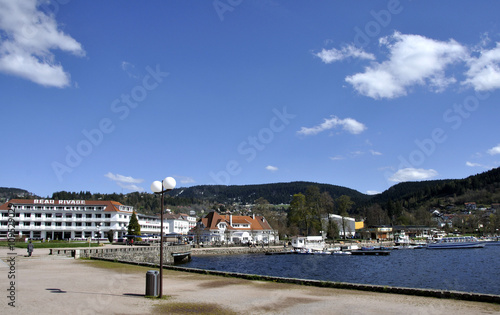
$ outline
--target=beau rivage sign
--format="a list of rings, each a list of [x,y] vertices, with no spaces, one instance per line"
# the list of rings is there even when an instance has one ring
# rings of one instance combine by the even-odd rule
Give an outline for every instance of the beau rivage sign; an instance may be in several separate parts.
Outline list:
[[[34,199],[34,204],[38,204],[57,205],[85,205],[85,200],[61,200],[41,199]]]

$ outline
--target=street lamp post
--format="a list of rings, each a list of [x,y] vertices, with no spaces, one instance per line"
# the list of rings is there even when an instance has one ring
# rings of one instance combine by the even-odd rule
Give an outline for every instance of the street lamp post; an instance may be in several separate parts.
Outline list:
[[[163,281],[163,223],[164,211],[163,207],[164,201],[164,193],[169,191],[175,188],[176,182],[174,178],[170,177],[166,177],[163,181],[154,181],[151,186],[151,190],[156,194],[161,194],[161,210],[160,221],[161,219],[160,227],[161,231],[160,232],[160,265],[159,274],[160,280],[159,278],[160,283],[158,299],[162,297]]]
[[[99,247],[100,244],[101,232],[101,229],[102,223],[98,223],[97,228],[98,239],[97,243]]]

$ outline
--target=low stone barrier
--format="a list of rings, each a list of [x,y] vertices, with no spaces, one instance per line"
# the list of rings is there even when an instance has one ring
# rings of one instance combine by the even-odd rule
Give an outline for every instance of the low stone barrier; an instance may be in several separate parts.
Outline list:
[[[99,258],[118,261],[136,263],[149,263],[159,265],[160,255],[160,246],[122,246],[124,247],[104,248],[85,248],[63,249],[50,249],[50,255],[62,255],[74,257],[75,259],[82,258]],[[164,264],[173,264],[178,258],[190,260],[191,254],[191,245],[176,245],[174,246],[164,246],[163,255]]]

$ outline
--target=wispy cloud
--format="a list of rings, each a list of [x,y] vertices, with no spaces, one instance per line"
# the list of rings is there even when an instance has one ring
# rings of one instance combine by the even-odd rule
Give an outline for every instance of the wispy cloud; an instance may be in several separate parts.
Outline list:
[[[144,191],[144,188],[135,185],[141,183],[145,180],[143,179],[136,179],[130,176],[125,176],[118,174],[114,174],[110,172],[104,175],[104,176],[113,181],[119,186],[125,189],[127,189],[131,191]]]
[[[422,169],[408,168],[399,170],[389,178],[390,181],[397,182],[415,181],[426,180],[434,177],[438,175],[438,172],[432,169]]]
[[[314,54],[316,56],[320,58],[323,62],[327,64],[343,60],[347,58],[353,57],[355,58],[371,60],[375,60],[375,56],[362,50],[362,49],[358,48],[353,45],[348,45],[338,49],[333,48],[331,49],[322,49],[322,51]]]
[[[471,167],[481,167],[485,168],[486,166],[479,163],[475,163],[467,161],[466,164],[466,166]]]
[[[178,181],[183,184],[192,184],[197,182],[191,177],[186,176],[174,175],[173,177]]]
[[[278,167],[274,166],[268,165],[265,169],[272,172],[278,171]]]
[[[374,150],[370,150],[370,153],[375,156],[379,156],[383,154],[382,153]]]
[[[137,79],[141,77],[136,73],[135,67],[136,66],[131,63],[126,61],[122,61],[121,66],[122,70],[127,73],[127,75],[131,78]]]
[[[60,31],[53,15],[48,15],[36,8],[39,2],[35,0],[16,1],[0,0],[0,30],[2,34],[0,41],[0,72],[23,78],[44,86],[63,88],[70,85],[70,74],[64,71],[63,67],[55,61],[55,56],[51,51],[57,49],[71,53],[77,56],[84,56],[85,52],[80,43],[68,35]]]
[[[334,161],[342,160],[346,159],[344,158],[346,157],[339,155],[335,156],[329,158]]]
[[[381,192],[373,190],[368,190],[366,193],[366,194],[370,195],[374,195],[382,193]]]
[[[344,130],[352,134],[358,134],[362,132],[367,129],[365,125],[351,118],[341,119],[335,116],[331,116],[330,118],[324,119],[324,122],[320,124],[313,127],[302,127],[297,133],[304,136],[315,135],[323,131],[335,128],[339,126]]]

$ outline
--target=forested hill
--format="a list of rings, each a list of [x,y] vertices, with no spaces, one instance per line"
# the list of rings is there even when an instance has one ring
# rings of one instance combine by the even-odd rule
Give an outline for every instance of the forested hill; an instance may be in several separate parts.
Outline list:
[[[399,183],[393,186],[381,194],[375,196],[369,201],[371,203],[386,204],[389,200],[402,202],[409,208],[449,201],[456,204],[467,202],[475,202],[479,204],[487,204],[500,202],[500,168],[496,168],[489,171],[470,176],[464,179],[455,179]]]
[[[289,204],[293,195],[299,193],[305,193],[308,186],[317,186],[321,192],[327,192],[335,199],[342,195],[348,195],[355,203],[360,203],[368,201],[371,197],[355,190],[340,186],[310,182],[291,182],[289,183],[277,183],[269,184],[232,186],[210,185],[192,186],[194,187],[174,189],[169,195],[174,196],[196,199],[203,199],[216,202],[227,203],[240,202],[244,204],[252,204],[256,199],[263,198],[272,204]]]
[[[28,192],[29,191],[23,189],[15,188],[0,187],[0,202],[4,202],[4,201],[16,198],[27,198],[32,194]]]
[[[305,194],[309,186],[317,186],[321,193],[328,192],[333,199],[347,194],[355,204],[353,208],[354,212],[378,203],[383,208],[390,202],[397,202],[407,209],[415,209],[419,207],[428,207],[451,203],[458,205],[467,202],[475,202],[479,204],[500,203],[500,167],[489,171],[462,179],[456,179],[398,183],[381,194],[370,196],[348,188],[334,185],[300,181],[298,182],[233,186],[211,185],[205,185],[177,188],[168,193],[165,203],[172,206],[186,206],[198,204],[210,205],[219,204],[231,205],[235,203],[252,204],[259,198],[263,198],[271,204],[289,204],[294,194],[301,193]],[[0,188],[0,201],[13,198],[36,198],[45,197],[55,199],[112,200],[133,206],[140,211],[155,211],[159,209],[159,198],[154,194],[147,192],[135,192],[127,194],[104,194],[87,192],[56,192],[51,196],[35,196],[25,190],[14,188]]]

